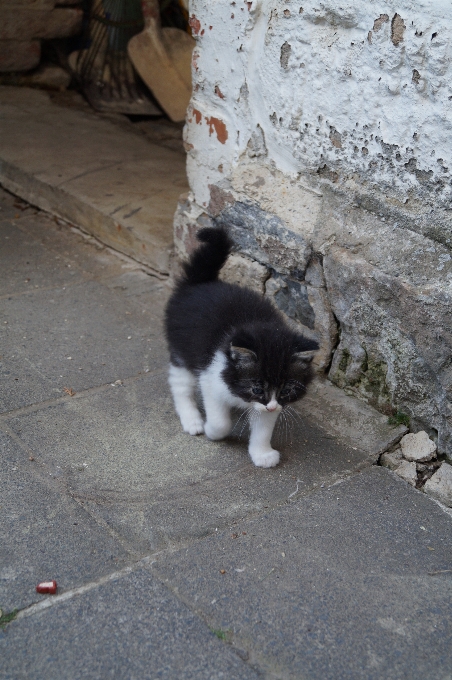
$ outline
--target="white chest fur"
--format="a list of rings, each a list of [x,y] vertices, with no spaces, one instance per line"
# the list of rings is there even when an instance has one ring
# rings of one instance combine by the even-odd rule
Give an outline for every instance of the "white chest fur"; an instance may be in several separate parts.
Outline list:
[[[268,411],[259,403],[249,403],[232,394],[222,377],[222,373],[226,365],[226,358],[223,352],[217,351],[209,367],[200,374],[198,378],[187,369],[170,365],[169,376],[169,382],[175,404],[176,410],[180,418],[183,430],[193,435],[204,432],[209,439],[214,440],[222,439],[231,433],[232,425],[230,412],[232,407],[253,408],[253,416],[250,420],[251,432],[249,446],[249,453],[255,465],[263,467],[271,467],[279,463],[279,452],[272,449],[270,441],[280,410]],[[195,396],[196,385],[198,381],[201,390],[206,417],[205,425],[196,403]]]

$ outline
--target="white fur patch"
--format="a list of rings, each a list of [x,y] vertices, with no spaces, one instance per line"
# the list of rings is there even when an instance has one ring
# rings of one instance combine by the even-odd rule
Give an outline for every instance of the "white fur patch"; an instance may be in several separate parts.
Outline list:
[[[212,362],[208,368],[200,374],[199,380],[206,416],[205,433],[208,438],[214,440],[222,439],[231,433],[232,425],[230,413],[231,407],[236,406],[245,408],[249,405],[241,399],[233,395],[224,381],[221,374],[226,365],[226,358],[223,352],[217,351]]]
[[[197,407],[195,399],[196,378],[191,372],[184,368],[178,367],[171,364],[169,370],[169,383],[174,401],[176,410],[180,418],[183,430],[192,435],[201,434],[204,430],[202,417]]]
[[[232,394],[221,375],[226,365],[226,357],[223,352],[217,351],[209,367],[198,376],[206,415],[206,422],[204,426],[195,400],[196,376],[186,369],[170,365],[169,381],[177,412],[180,418],[183,429],[191,434],[199,434],[204,431],[207,437],[212,440],[220,440],[230,434],[232,427],[230,412],[232,407],[248,408],[252,405],[257,413],[250,420],[250,432],[249,453],[254,465],[262,467],[272,467],[278,464],[280,456],[279,452],[273,449],[270,442],[276,422],[282,407],[277,403],[275,393],[267,406],[256,402],[249,403]]]

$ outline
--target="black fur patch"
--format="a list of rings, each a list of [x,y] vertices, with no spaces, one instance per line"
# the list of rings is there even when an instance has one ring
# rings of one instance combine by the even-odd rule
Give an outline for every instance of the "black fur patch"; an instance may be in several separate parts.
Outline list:
[[[274,391],[281,405],[301,399],[313,375],[309,359],[297,359],[296,353],[319,349],[315,341],[306,338],[289,328],[282,315],[268,299],[251,290],[217,280],[218,272],[225,261],[230,248],[229,238],[222,229],[203,229],[201,238],[205,243],[194,254],[185,268],[186,276],[178,282],[176,289],[169,301],[166,312],[166,332],[169,348],[175,364],[197,373],[206,369],[219,349],[228,357],[223,377],[231,392],[247,401],[269,402]],[[245,348],[252,351],[248,353],[235,352],[231,347]]]

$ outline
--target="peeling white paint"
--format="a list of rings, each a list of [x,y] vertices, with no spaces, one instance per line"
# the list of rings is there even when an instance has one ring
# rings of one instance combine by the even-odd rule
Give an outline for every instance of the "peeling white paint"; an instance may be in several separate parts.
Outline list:
[[[351,179],[402,198],[437,180],[442,182],[436,193],[437,200],[447,203],[450,197],[452,110],[452,81],[451,48],[452,5],[444,0],[385,2],[295,1],[191,0],[190,11],[200,22],[193,77],[194,89],[186,131],[189,180],[199,205],[208,205],[210,184],[216,184],[229,177],[246,151],[248,142],[260,125],[268,155],[265,161],[292,178],[305,174],[315,184],[319,169],[326,165],[341,184]],[[391,38],[391,22],[396,13],[404,20],[403,39],[396,46]],[[213,117],[223,122],[228,138],[221,142],[206,122]],[[377,22],[381,15],[387,15],[389,20]]]

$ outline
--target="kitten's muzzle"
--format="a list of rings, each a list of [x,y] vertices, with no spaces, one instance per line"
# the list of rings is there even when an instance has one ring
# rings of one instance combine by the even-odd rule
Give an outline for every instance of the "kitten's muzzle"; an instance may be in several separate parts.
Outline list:
[[[253,407],[259,412],[273,412],[277,411],[278,412],[282,410],[282,406],[278,402],[274,396],[267,404],[265,404],[258,402],[253,402]]]
[[[275,400],[277,399],[272,399],[265,407],[267,411],[272,412],[273,412],[278,409],[279,409],[280,411],[281,407],[277,401]]]

